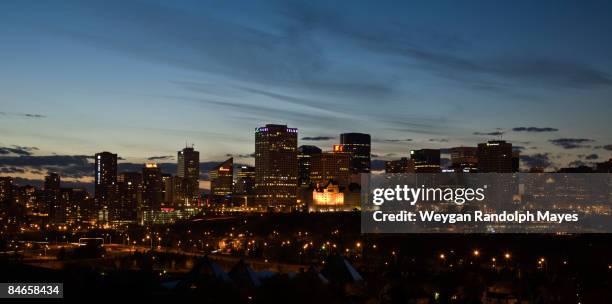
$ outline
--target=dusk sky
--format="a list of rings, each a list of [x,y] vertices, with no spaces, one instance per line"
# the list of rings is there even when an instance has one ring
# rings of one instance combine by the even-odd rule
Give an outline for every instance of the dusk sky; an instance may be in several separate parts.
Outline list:
[[[201,152],[201,162],[222,161],[229,153],[242,163],[253,163],[254,128],[269,123],[282,123],[299,129],[300,145],[312,144],[328,150],[342,132],[362,132],[372,134],[374,159],[392,159],[408,155],[410,149],[468,146],[501,136],[523,150],[523,165],[567,166],[571,162],[593,163],[609,159],[612,154],[612,26],[611,1],[421,1],[417,2],[291,1],[146,1],[0,1],[0,174],[36,179],[50,169],[77,180],[88,180],[94,170],[82,164],[86,157],[105,150],[120,154],[125,163],[140,164],[150,158],[163,162],[175,162],[176,152],[188,142]]]

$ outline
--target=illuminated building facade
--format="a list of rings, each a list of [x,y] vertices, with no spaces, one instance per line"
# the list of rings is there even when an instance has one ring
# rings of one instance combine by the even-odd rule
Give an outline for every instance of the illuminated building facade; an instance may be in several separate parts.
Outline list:
[[[65,220],[65,207],[61,198],[60,180],[60,176],[56,173],[50,173],[46,176],[45,176],[43,188],[44,190],[45,204],[47,207],[48,218],[51,223],[63,223]]]
[[[400,158],[402,159],[390,161],[385,162],[385,173],[413,173],[415,172],[415,168],[414,161],[405,157]]]
[[[298,183],[300,187],[309,187],[311,184],[310,180],[310,176],[311,156],[322,153],[321,149],[315,146],[311,145],[303,145],[298,148]]]
[[[6,203],[12,201],[13,197],[14,197],[13,180],[11,177],[0,177],[0,203]]]
[[[194,205],[199,199],[199,176],[200,172],[199,163],[199,152],[195,151],[193,147],[187,147],[177,153],[177,158],[178,162],[177,167],[177,175],[181,180],[180,192],[185,206]]]
[[[230,199],[233,192],[233,158],[230,158],[213,168],[209,173],[210,180],[211,184],[211,194],[214,201],[218,202],[222,202]]]
[[[115,211],[118,215],[118,219],[122,221],[137,221],[137,211],[141,209],[143,204],[143,174],[139,172],[123,172],[118,177],[119,192],[121,197],[120,202]]]
[[[486,173],[492,172],[499,173],[509,173],[513,172],[512,153],[512,144],[500,140],[498,141],[490,141],[486,143],[482,143],[478,144],[477,156],[478,158],[478,171]]]
[[[478,166],[477,147],[455,147],[450,149],[451,165],[452,169],[456,172],[465,172],[465,173],[478,171]]]
[[[324,152],[312,155],[310,159],[310,179],[311,183],[320,185],[328,183],[330,179],[342,186],[348,186],[350,174],[350,155],[341,151],[341,146],[336,146],[336,152]]]
[[[352,174],[365,173],[370,173],[371,165],[371,137],[369,134],[359,133],[344,133],[340,135],[340,145],[343,147],[342,150],[350,155],[350,170]]]
[[[320,185],[313,190],[312,195],[312,204],[309,208],[309,211],[341,211],[344,206],[344,194],[338,184],[331,181],[328,181],[325,185]]]
[[[115,204],[118,199],[117,178],[117,155],[109,152],[103,152],[95,154],[95,193],[96,209],[98,212],[98,220],[104,222],[109,220],[108,209],[110,206]]]
[[[415,168],[415,173],[437,173],[441,171],[440,164],[440,150],[436,149],[421,149],[419,150],[413,150],[410,152],[411,156],[411,160],[413,160]]]
[[[289,210],[293,208],[296,203],[296,198],[298,182],[297,147],[297,140],[298,130],[295,128],[289,128],[285,125],[268,124],[267,126],[255,129],[255,204],[264,208],[272,208],[278,210]]]
[[[142,210],[160,210],[163,199],[163,190],[164,186],[162,180],[162,176],[161,169],[154,163],[148,163],[143,167],[143,171],[142,175],[143,179],[143,191]]]

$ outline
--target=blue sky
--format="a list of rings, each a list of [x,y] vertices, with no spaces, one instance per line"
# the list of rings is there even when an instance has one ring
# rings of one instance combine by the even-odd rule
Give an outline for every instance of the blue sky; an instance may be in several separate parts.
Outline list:
[[[254,151],[253,128],[268,123],[283,123],[299,128],[300,136],[320,139],[299,141],[329,149],[342,131],[367,132],[373,135],[373,152],[377,158],[388,159],[409,155],[409,149],[474,145],[504,132],[503,138],[523,148],[524,160],[559,166],[575,161],[589,162],[606,160],[611,156],[612,46],[612,3],[604,1],[447,1],[390,2],[374,1],[241,1],[1,1],[0,14],[0,166],[15,166],[8,157],[66,155],[91,155],[104,149],[117,153],[127,162],[141,163],[150,157],[171,156],[188,141],[201,151],[202,161],[220,161],[230,153],[246,164],[253,160],[247,156]],[[25,148],[27,155],[9,149]]]

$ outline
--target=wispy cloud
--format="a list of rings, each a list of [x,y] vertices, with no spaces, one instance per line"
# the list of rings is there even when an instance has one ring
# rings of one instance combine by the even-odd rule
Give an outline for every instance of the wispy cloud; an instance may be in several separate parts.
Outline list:
[[[545,127],[516,127],[512,129],[515,132],[533,132],[537,133],[546,132],[555,132],[559,130],[557,128]]]
[[[561,147],[565,149],[587,148],[591,146],[587,144],[594,142],[594,140],[585,138],[559,138],[557,139],[553,139],[548,141],[553,144]]]

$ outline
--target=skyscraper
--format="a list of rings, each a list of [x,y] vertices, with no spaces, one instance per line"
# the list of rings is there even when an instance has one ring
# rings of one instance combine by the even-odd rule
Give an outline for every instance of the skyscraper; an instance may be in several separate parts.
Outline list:
[[[230,158],[215,167],[209,172],[209,174],[211,185],[211,194],[214,200],[217,202],[229,201],[233,192],[233,158]]]
[[[44,193],[46,209],[49,216],[49,221],[53,223],[61,223],[65,221],[65,208],[62,204],[60,184],[60,176],[56,173],[49,173],[44,180]]]
[[[125,221],[136,221],[138,212],[142,208],[143,202],[143,175],[139,172],[123,172],[118,177],[118,181],[120,197],[120,203],[117,209],[120,220]]]
[[[256,205],[266,208],[273,208],[279,210],[289,210],[293,208],[296,203],[297,184],[298,176],[297,153],[297,138],[298,130],[295,128],[289,128],[285,125],[268,124],[264,127],[257,128],[255,132],[255,163],[256,171],[255,188],[256,196],[255,201]]]
[[[350,156],[348,153],[338,152],[324,152],[322,153],[311,155],[310,178],[311,182],[320,186],[326,185],[331,180],[339,186],[348,186],[350,174]]]
[[[113,205],[115,205],[118,199],[117,178],[117,155],[109,152],[103,152],[95,154],[95,195],[96,209],[99,221],[108,221],[108,209]]]
[[[311,145],[303,145],[298,148],[298,182],[299,186],[304,187],[310,187],[310,174],[311,156],[313,155],[322,153],[321,149],[315,146]]]
[[[450,153],[451,159],[451,165],[455,172],[477,172],[478,168],[477,147],[455,147],[451,149]]]
[[[411,150],[411,158],[414,162],[415,170],[416,173],[436,173],[441,171],[440,164],[440,150],[436,149],[422,149],[418,150]]]
[[[193,147],[185,147],[184,149],[178,152],[177,176],[181,179],[181,197],[185,200],[184,204],[188,206],[195,204],[199,198],[199,176],[200,172],[199,163],[199,152],[195,151]]]
[[[352,174],[363,173],[370,173],[371,163],[371,138],[369,134],[357,133],[344,133],[340,135],[340,143],[344,152],[349,153],[350,157],[350,170]]]
[[[143,168],[142,174],[143,182],[143,202],[142,207],[143,211],[159,211],[163,200],[163,195],[164,185],[163,185],[161,169],[154,163],[147,163]]]
[[[478,144],[478,149],[477,153],[478,161],[478,166],[479,172],[490,173],[488,172],[505,173],[509,173],[513,172],[512,155],[512,144],[501,140],[497,141],[490,141],[486,143],[482,143]]]

